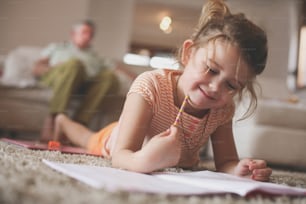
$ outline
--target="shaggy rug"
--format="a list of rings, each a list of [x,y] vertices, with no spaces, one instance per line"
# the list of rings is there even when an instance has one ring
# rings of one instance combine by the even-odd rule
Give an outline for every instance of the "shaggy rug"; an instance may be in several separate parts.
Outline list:
[[[293,197],[279,196],[273,198],[261,195],[245,198],[229,194],[221,195],[199,196],[176,196],[156,195],[141,193],[135,193],[121,192],[111,193],[101,189],[94,189],[80,182],[51,169],[42,162],[42,159],[47,159],[51,161],[102,166],[110,166],[109,161],[95,156],[64,154],[54,151],[43,151],[31,150],[2,142],[0,142],[0,203],[14,203],[18,204],[29,203],[42,203],[46,204],[75,203],[73,204],[89,203],[93,204],[98,203],[103,203],[107,204],[116,203],[129,203],[133,204],[144,203],[170,204],[171,203],[179,204],[183,203],[194,204],[203,203],[218,204],[247,203],[257,204],[262,203],[302,203],[306,204],[306,197]],[[294,171],[275,169],[272,175],[271,182],[306,188],[306,173],[299,171]],[[199,169],[213,169],[212,162],[202,162]]]

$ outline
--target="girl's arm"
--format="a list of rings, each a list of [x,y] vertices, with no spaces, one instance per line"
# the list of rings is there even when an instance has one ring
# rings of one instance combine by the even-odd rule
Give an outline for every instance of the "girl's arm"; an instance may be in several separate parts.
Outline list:
[[[267,167],[266,162],[263,160],[245,159],[239,160],[234,140],[232,129],[232,120],[226,124],[218,128],[213,134],[211,138],[214,155],[215,164],[217,171],[233,174],[239,176],[248,176],[255,180],[263,181],[267,181],[272,173],[271,169]]]
[[[121,168],[133,171],[147,173],[155,170],[172,166],[177,165],[180,155],[180,145],[178,137],[178,129],[174,126],[155,136],[143,147],[144,138],[147,134],[150,127],[153,114],[149,105],[139,94],[133,93],[127,97],[120,120],[119,133],[112,156],[112,164],[114,167]]]
[[[213,149],[215,165],[217,171],[229,173],[234,174],[236,164],[237,165],[239,161],[239,160],[236,148],[234,141],[232,130],[232,121],[230,121],[222,126],[218,127],[216,131],[212,134],[211,139]]]

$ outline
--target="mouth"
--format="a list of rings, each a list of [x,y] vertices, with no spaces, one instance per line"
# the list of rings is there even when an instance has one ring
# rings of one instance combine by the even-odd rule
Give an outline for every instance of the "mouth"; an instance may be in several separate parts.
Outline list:
[[[215,98],[208,93],[203,89],[200,87],[199,88],[199,89],[205,98],[209,99],[210,100],[217,100]]]

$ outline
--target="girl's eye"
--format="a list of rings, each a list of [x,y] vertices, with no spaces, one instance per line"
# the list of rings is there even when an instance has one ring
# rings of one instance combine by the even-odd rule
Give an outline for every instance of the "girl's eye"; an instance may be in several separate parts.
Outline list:
[[[212,74],[218,74],[218,70],[210,67],[208,65],[207,67],[207,72],[211,73]]]
[[[238,88],[230,83],[227,84],[227,85],[229,89],[234,90],[236,90]]]
[[[239,89],[239,86],[237,85],[231,84],[233,83],[228,82],[227,85],[228,89],[235,91]]]

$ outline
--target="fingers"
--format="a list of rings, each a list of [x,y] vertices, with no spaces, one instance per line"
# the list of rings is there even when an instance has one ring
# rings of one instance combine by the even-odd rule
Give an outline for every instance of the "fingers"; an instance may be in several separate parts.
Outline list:
[[[235,174],[240,176],[249,177],[254,180],[259,181],[269,181],[269,179],[272,173],[272,169],[267,167],[267,165],[265,161],[263,160],[247,159],[243,159],[241,160],[240,160],[237,166]]]
[[[164,136],[177,135],[178,131],[179,131],[177,127],[173,125],[171,125],[170,128],[159,134],[160,136]]]
[[[251,160],[251,158],[248,164],[249,168],[251,171],[255,169],[257,169],[266,168],[267,166],[266,162],[263,160]]]
[[[179,130],[177,126],[171,125],[170,128],[171,133],[176,134],[180,131]]]
[[[263,160],[253,160],[249,161],[249,169],[252,173],[251,177],[253,180],[262,181],[268,181],[272,173],[272,169],[267,167],[267,165],[265,161]]]
[[[261,181],[269,181],[269,179],[272,173],[272,169],[268,168],[264,168],[260,169],[254,169],[252,172],[252,176],[250,177],[254,180]]]
[[[170,129],[168,129],[164,131],[157,135],[157,137],[164,137],[169,136],[171,132]]]
[[[236,175],[241,176],[246,176],[251,174],[251,170],[249,168],[249,163],[253,160],[249,159],[243,159],[241,160],[240,160],[236,168],[235,173]]]

